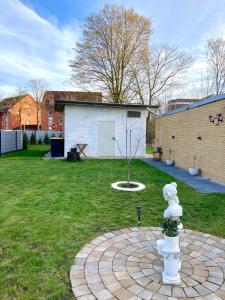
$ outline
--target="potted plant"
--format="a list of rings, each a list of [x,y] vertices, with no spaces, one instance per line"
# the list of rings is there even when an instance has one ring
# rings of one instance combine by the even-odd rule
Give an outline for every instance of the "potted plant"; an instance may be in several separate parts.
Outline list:
[[[169,149],[169,159],[165,160],[167,166],[170,166],[174,165],[174,160],[171,159],[172,149]]]
[[[200,171],[200,169],[196,167],[196,161],[197,157],[195,154],[193,158],[194,166],[194,167],[189,168],[189,174],[193,176],[195,176],[199,175]]]
[[[179,219],[167,218],[163,220],[162,227],[162,233],[164,233],[164,238],[165,242],[164,247],[164,251],[171,252],[171,253],[174,252],[174,253],[179,252],[179,227],[180,221]]]

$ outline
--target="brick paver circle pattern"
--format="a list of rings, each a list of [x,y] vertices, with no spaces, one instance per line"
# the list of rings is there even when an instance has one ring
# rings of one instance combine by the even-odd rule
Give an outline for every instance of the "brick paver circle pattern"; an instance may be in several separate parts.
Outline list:
[[[180,286],[162,285],[162,278],[163,258],[157,253],[156,246],[156,241],[163,237],[161,233],[161,229],[156,227],[144,227],[125,229],[104,234],[98,237],[85,246],[76,256],[75,263],[71,268],[70,273],[70,279],[74,295],[79,300],[91,300],[96,299],[100,300],[127,299],[133,300],[148,299],[158,300],[193,299],[200,300],[204,299],[209,300],[225,299],[225,283],[224,279],[225,265],[225,239],[199,232],[188,230],[184,230],[180,236],[180,243],[182,254],[182,266],[181,273],[182,283]]]

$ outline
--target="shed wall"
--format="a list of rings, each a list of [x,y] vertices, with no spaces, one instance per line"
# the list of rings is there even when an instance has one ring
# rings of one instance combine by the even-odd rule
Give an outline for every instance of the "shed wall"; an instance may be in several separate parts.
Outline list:
[[[141,157],[145,156],[145,150],[146,142],[145,144],[146,132],[146,113],[144,109],[133,109],[96,107],[70,106],[66,105],[64,112],[64,127],[65,149],[65,157],[68,151],[78,143],[85,143],[89,146],[84,150],[88,157],[98,157],[98,121],[116,121],[115,144],[115,157],[126,157],[126,116],[128,110],[141,111],[141,118],[127,118],[127,128],[132,130],[132,142],[131,151],[133,155],[136,151],[136,157]],[[129,146],[127,150],[129,154]]]

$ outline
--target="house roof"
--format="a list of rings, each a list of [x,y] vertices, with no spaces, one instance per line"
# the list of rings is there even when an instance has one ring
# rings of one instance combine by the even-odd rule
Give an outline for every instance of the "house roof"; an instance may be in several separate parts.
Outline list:
[[[99,107],[116,108],[133,108],[146,109],[147,107],[152,108],[157,108],[160,106],[158,105],[154,105],[148,106],[150,105],[144,105],[136,103],[135,104],[127,103],[120,104],[118,103],[98,102],[94,102],[89,100],[85,101],[73,100],[70,101],[66,100],[56,100],[55,103],[55,110],[58,111],[63,111],[65,105],[76,106],[95,106]]]
[[[92,92],[74,91],[46,91],[44,94],[43,99],[44,101],[48,99],[59,100],[63,99],[66,100],[70,101],[71,100],[76,100],[85,101],[85,100],[89,101],[102,102],[102,93],[100,92]]]
[[[25,97],[27,94],[19,96],[18,96],[6,98],[0,101],[0,112],[6,112],[12,107],[16,104],[19,99]]]
[[[159,118],[171,115],[188,110],[200,107],[201,106],[205,105],[218,101],[225,99],[225,93],[223,94],[218,95],[207,97],[208,98],[203,98],[200,100],[191,104],[186,105],[182,107],[178,108],[175,109],[165,113],[159,116]]]

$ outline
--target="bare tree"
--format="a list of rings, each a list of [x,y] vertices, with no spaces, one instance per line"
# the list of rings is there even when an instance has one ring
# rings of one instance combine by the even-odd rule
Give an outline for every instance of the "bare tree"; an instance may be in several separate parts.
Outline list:
[[[159,110],[165,110],[166,105],[165,100],[165,96],[169,94],[173,90],[181,85],[181,80],[185,71],[189,68],[192,63],[192,58],[188,55],[175,47],[171,47],[167,45],[161,45],[150,49],[146,48],[146,50],[141,57],[141,61],[139,61],[139,68],[135,67],[133,70],[135,79],[135,83],[133,87],[135,92],[141,103],[147,102],[146,104],[152,105],[153,104],[159,104]],[[154,122],[154,118],[148,111],[147,124],[147,139],[150,140],[151,138],[150,128]]]
[[[182,76],[184,73],[190,66],[192,62],[192,58],[188,55],[181,51],[180,51],[175,47],[171,47],[167,45],[163,45],[156,47],[154,47],[150,50],[146,51],[144,56],[142,56],[142,62],[141,66],[138,71],[135,75],[135,84],[136,92],[142,102],[143,102],[143,99],[147,99],[149,105],[159,102],[163,95],[167,94],[173,89],[179,86],[181,83]]]
[[[17,104],[18,102],[18,110],[19,118],[20,130],[22,130],[22,116],[24,112],[27,108],[23,106],[22,101],[23,96],[27,93],[26,92],[25,88],[24,88],[20,86],[19,86],[15,89],[14,96],[17,100],[18,98]]]
[[[150,19],[139,15],[132,9],[124,9],[122,6],[106,4],[99,14],[93,14],[86,18],[86,22],[83,28],[83,37],[81,42],[76,44],[75,53],[75,59],[71,62],[72,74],[72,79],[84,86],[94,84],[106,92],[109,100],[116,103],[120,103],[129,101],[129,95],[132,90],[130,88],[134,82],[133,64],[137,65],[137,61],[145,50],[148,44],[151,31],[151,24]]]
[[[40,128],[40,120],[39,120],[42,107],[42,99],[46,90],[47,90],[48,85],[46,81],[43,79],[34,79],[29,81],[29,87],[32,95],[35,101],[36,106],[37,124],[37,130],[41,129]]]
[[[218,95],[219,94],[223,93],[225,90],[225,39],[221,37],[212,37],[214,38],[210,38],[207,42],[207,73],[205,79],[206,96],[214,94]]]

